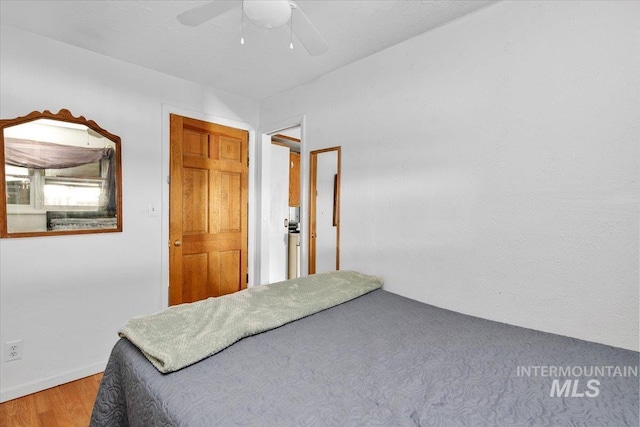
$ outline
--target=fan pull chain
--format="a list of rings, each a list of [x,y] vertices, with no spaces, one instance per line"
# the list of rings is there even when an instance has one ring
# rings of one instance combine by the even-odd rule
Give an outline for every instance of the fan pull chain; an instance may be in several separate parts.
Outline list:
[[[244,35],[244,10],[243,6],[240,7],[241,15],[241,37],[240,41],[241,45],[243,45],[245,44]]]
[[[293,42],[293,9],[292,7],[292,12],[290,16],[290,43],[289,47],[292,51],[294,47]]]

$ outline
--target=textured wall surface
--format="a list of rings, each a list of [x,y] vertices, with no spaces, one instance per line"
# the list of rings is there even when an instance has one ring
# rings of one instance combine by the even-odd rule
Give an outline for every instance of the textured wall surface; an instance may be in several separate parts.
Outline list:
[[[502,2],[334,72],[313,83],[261,102],[260,125],[305,112],[306,151],[339,144],[343,146],[341,234],[342,267],[385,276],[385,289],[431,304],[494,320],[637,350],[639,307],[638,196],[640,117],[639,81],[640,71],[640,3],[615,2]]]
[[[217,93],[207,88],[14,29],[3,26],[0,41],[0,117],[7,118],[21,116],[33,111],[68,109],[76,116],[82,115],[122,138],[123,208],[123,233],[8,239],[0,239],[0,343],[23,339],[23,356],[21,360],[0,363],[0,397],[5,400],[103,370],[118,329],[131,317],[159,310],[166,305],[166,284],[167,258],[162,258],[162,221],[167,216],[148,217],[148,203],[161,206],[166,184],[162,163],[163,135],[163,112],[167,105],[177,105],[190,112],[203,112],[255,125],[258,119],[258,104],[239,97]]]

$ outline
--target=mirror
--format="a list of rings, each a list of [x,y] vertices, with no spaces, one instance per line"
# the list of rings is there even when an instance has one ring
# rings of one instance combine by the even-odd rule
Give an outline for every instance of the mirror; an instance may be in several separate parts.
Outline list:
[[[0,158],[5,167],[0,170],[0,182],[5,189],[5,196],[0,204],[0,237],[21,237],[114,232],[122,231],[120,138],[103,129],[94,122],[83,117],[75,117],[67,110],[62,109],[57,114],[36,111],[26,116],[7,120],[0,120],[1,141]]]
[[[310,202],[309,253],[308,274],[314,274],[338,270],[340,269],[340,190],[341,168],[341,147],[338,146],[310,152]]]

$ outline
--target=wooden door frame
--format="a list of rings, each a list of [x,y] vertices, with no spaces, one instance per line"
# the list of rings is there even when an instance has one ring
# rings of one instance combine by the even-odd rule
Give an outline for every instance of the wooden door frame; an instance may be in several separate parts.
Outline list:
[[[318,150],[310,151],[309,208],[309,226],[308,243],[309,247],[308,252],[308,274],[315,274],[316,266],[316,253],[314,233],[315,233],[317,221],[316,199],[317,179],[317,156],[320,154],[333,151],[337,151],[337,178],[335,183],[334,204],[334,223],[336,227],[336,270],[340,270],[340,192],[341,170],[341,146],[336,146]]]

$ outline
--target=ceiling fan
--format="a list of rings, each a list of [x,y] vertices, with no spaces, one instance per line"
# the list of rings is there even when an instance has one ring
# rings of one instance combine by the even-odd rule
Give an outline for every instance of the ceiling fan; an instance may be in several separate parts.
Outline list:
[[[177,16],[178,21],[185,25],[192,26],[197,26],[226,12],[236,7],[241,3],[244,15],[255,24],[266,29],[277,28],[290,22],[293,32],[304,46],[311,56],[318,56],[324,54],[328,49],[327,43],[299,7],[293,0],[214,0],[206,4],[189,10]]]

